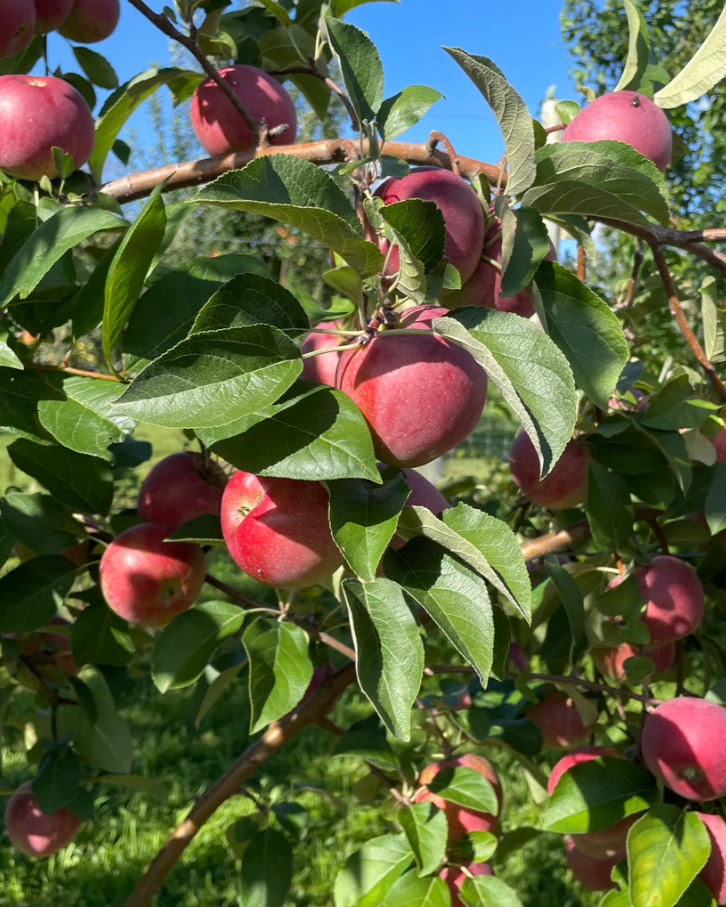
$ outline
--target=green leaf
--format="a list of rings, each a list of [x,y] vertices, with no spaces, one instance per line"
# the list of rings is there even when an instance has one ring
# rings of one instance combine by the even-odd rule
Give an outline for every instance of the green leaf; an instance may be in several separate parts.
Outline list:
[[[384,73],[379,54],[374,44],[366,34],[355,26],[327,16],[324,21],[330,48],[340,67],[347,93],[358,116],[359,122],[374,120],[383,100]]]
[[[726,528],[726,463],[716,463],[712,471],[712,478],[706,500],[705,514],[709,529],[714,536]]]
[[[78,568],[66,558],[59,555],[38,556],[20,565],[0,579],[0,633],[33,631],[47,624],[60,608],[74,581]]]
[[[155,643],[152,658],[152,677],[158,689],[163,693],[188,686],[199,678],[218,647],[226,639],[237,634],[243,625],[246,615],[239,606],[219,601],[198,603],[190,609],[178,615],[162,630]]]
[[[116,710],[115,703],[104,678],[98,671],[89,676],[84,673],[84,677],[95,702],[96,712],[95,720],[91,721],[84,709],[76,707],[64,707],[59,721],[62,731],[68,730],[72,734],[74,745],[84,761],[95,767],[114,773],[126,775],[130,774],[134,753],[134,746],[128,722]]]
[[[534,209],[546,217],[568,215],[579,215],[590,218],[605,219],[639,227],[650,234],[655,235],[649,220],[633,205],[610,192],[597,186],[590,186],[577,180],[564,179],[531,188],[522,197],[522,206]]]
[[[242,639],[249,661],[249,691],[251,710],[251,733],[255,733],[274,721],[278,720],[296,707],[303,697],[313,676],[313,667],[308,652],[308,641],[304,632],[294,625],[257,617],[245,630]]]
[[[500,204],[498,199],[496,208],[502,222],[502,265],[501,296],[508,297],[513,296],[529,285],[540,263],[549,252],[550,246],[547,229],[540,215],[531,209],[523,208],[512,210],[504,200]]]
[[[419,875],[426,876],[434,872],[442,863],[447,845],[448,827],[446,813],[430,802],[421,802],[402,807],[398,813],[398,821],[403,828],[415,857]]]
[[[396,530],[399,515],[410,493],[403,471],[399,471],[382,485],[374,485],[358,479],[344,479],[328,482],[330,500],[330,521],[334,539],[351,568],[362,580],[371,582],[375,579],[378,565]]]
[[[450,316],[433,320],[434,331],[467,349],[485,370],[519,419],[538,453],[544,476],[551,471],[572,436],[576,419],[576,394],[571,369],[564,355],[542,331],[527,320],[513,314],[474,307],[458,310]]]
[[[419,121],[438,100],[444,97],[439,91],[422,85],[413,85],[405,88],[393,96],[383,101],[378,112],[377,121],[378,127],[381,137],[384,141],[390,141],[398,137]]]
[[[578,386],[596,406],[606,409],[619,377],[629,358],[629,349],[620,322],[605,302],[566,268],[556,263],[543,261],[536,272],[536,283],[542,298],[550,336],[567,358]]]
[[[154,283],[140,298],[135,306],[123,339],[125,368],[138,370],[171,349],[188,335],[201,309],[218,288],[218,283],[211,279],[203,279],[189,274],[184,271],[174,271]]]
[[[162,85],[168,85],[178,101],[190,96],[205,76],[200,72],[187,71],[175,68],[158,69],[153,68],[136,76],[120,87],[108,97],[101,110],[96,125],[96,134],[94,147],[89,162],[92,178],[97,183],[101,183],[105,161],[125,123],[137,108]]]
[[[401,247],[401,252],[406,254],[422,266],[425,273],[430,273],[443,259],[446,235],[445,220],[440,208],[433,202],[419,199],[409,199],[382,207],[379,213],[395,234],[394,240]],[[401,264],[403,272],[404,260],[402,256]]]
[[[44,814],[53,813],[70,805],[77,793],[82,774],[81,764],[78,758],[68,746],[61,749],[55,749],[45,753],[40,762],[37,773],[32,783],[32,789],[41,810]]]
[[[461,897],[467,907],[522,907],[521,901],[512,889],[498,877],[481,875],[465,880],[460,891]]]
[[[0,341],[0,367],[22,370],[24,367],[21,361],[5,341]]]
[[[197,333],[225,328],[242,327],[254,324],[266,324],[274,326],[293,338],[310,330],[310,322],[303,308],[291,292],[269,278],[249,272],[234,277],[215,292],[196,317],[191,333]]]
[[[659,90],[655,95],[654,100],[659,107],[667,109],[678,107],[696,100],[710,91],[726,76],[726,6],[712,30],[691,59],[669,84]]]
[[[426,786],[431,793],[447,801],[466,808],[488,813],[494,816],[499,815],[499,805],[496,792],[492,784],[475,769],[463,766],[442,768]]]
[[[121,242],[108,271],[105,287],[102,333],[103,351],[109,367],[113,370],[112,351],[131,315],[142,290],[154,255],[163,239],[166,226],[166,212],[161,194],[165,182],[155,187],[137,218]]]
[[[580,106],[576,101],[566,100],[558,102],[555,106],[555,110],[560,120],[563,124],[568,125],[580,111]]]
[[[384,571],[386,576],[400,584],[429,614],[457,650],[475,669],[485,685],[492,669],[494,642],[494,618],[486,584],[477,574],[448,554],[438,545],[427,539],[415,539],[399,551],[387,550],[384,559]]]
[[[292,878],[292,848],[286,836],[275,828],[267,828],[255,835],[247,846],[242,859],[242,878],[240,884],[240,903],[247,907],[281,907],[288,902],[287,896]]]
[[[509,174],[507,184],[507,195],[519,195],[532,185],[536,175],[534,130],[531,116],[523,100],[507,81],[497,66],[487,57],[469,54],[460,48],[443,47],[445,51],[458,63],[482,93],[492,109],[504,136]]]
[[[290,339],[278,329],[264,325],[255,325],[239,328],[231,328],[192,335],[154,361],[138,375],[116,405],[120,412],[153,424],[180,428],[217,427],[248,415],[274,402],[293,382],[302,370],[300,351]]]
[[[444,880],[438,876],[419,878],[415,872],[411,871],[399,878],[388,893],[384,903],[386,907],[450,907],[451,901],[451,896]]]
[[[470,860],[477,863],[489,861],[497,851],[499,844],[499,838],[495,834],[485,831],[473,831],[467,833],[458,844],[456,849],[458,853],[464,855],[467,861]]]
[[[633,530],[633,514],[631,506],[631,497],[626,485],[618,475],[603,468],[591,460],[589,468],[586,511],[594,543],[598,549],[616,552],[628,543]]]
[[[52,436],[41,426],[38,415],[39,400],[47,399],[62,399],[62,394],[39,373],[28,370],[18,371],[17,369],[0,367],[0,430],[14,434],[40,444],[53,444]]]
[[[218,454],[238,468],[259,475],[322,481],[349,478],[364,478],[379,484],[381,480],[368,427],[358,408],[343,392],[322,386],[300,381],[277,403],[254,413],[247,419],[223,427],[218,432],[198,431],[198,436]],[[228,433],[236,436],[215,443],[215,436]]]
[[[38,481],[62,504],[85,513],[105,515],[110,511],[113,495],[113,475],[108,465],[96,458],[77,453],[66,448],[41,446],[26,440],[17,440],[8,449],[8,454],[16,467]]]
[[[250,272],[256,273],[264,277],[268,276],[267,269],[262,259],[254,256],[236,253],[228,253],[210,257],[199,257],[188,260],[180,266],[180,270],[198,279],[223,283],[240,274]]]
[[[338,756],[356,756],[363,759],[370,764],[386,772],[394,774],[400,772],[400,761],[392,749],[385,737],[368,731],[348,731],[337,741],[333,755]]]
[[[61,386],[66,399],[41,400],[38,405],[39,420],[43,426],[61,445],[79,453],[86,454],[111,461],[112,456],[107,447],[113,443],[120,443],[125,435],[134,430],[135,422],[121,414],[112,405],[125,390],[122,383],[79,377],[67,377]]]
[[[703,279],[700,286],[701,298],[701,316],[703,324],[704,338],[704,347],[706,355],[712,362],[726,362],[726,306],[719,305],[718,288],[714,277],[710,275]]]
[[[134,646],[130,636],[127,623],[117,615],[102,601],[90,605],[81,611],[72,626],[70,641],[74,661],[80,666],[88,664],[117,667],[123,667],[130,661],[134,651]]]
[[[86,537],[85,529],[71,514],[69,510],[48,495],[11,493],[0,500],[0,510],[5,530],[15,539],[39,554],[56,554],[77,543],[78,539]]]
[[[16,299],[26,299],[56,263],[71,249],[97,232],[127,228],[127,222],[109,212],[98,208],[84,207],[64,207],[35,229],[19,247],[5,269],[0,284],[0,305],[6,306]]]
[[[424,652],[416,621],[399,585],[387,579],[377,579],[369,584],[349,578],[343,582],[343,595],[348,609],[356,651],[356,669],[359,685],[389,730],[399,739],[410,740],[412,706],[419,693],[424,668]]]
[[[171,533],[168,540],[190,542],[202,545],[209,545],[219,547],[226,547],[221,527],[221,521],[219,515],[209,514],[202,514],[187,522]]]
[[[529,620],[531,613],[531,586],[527,570],[518,540],[506,523],[461,501],[457,506],[444,511],[441,519],[433,515],[427,508],[416,506],[406,508],[399,522],[399,528],[405,539],[415,535],[422,535],[432,540],[465,562],[484,577],[514,605],[525,619]]]
[[[575,182],[610,193],[636,210],[645,212],[665,226],[669,221],[670,194],[664,177],[654,164],[630,146],[621,142],[604,140],[595,142],[567,142],[546,145],[537,152],[537,177],[535,187],[554,185],[561,182]]]
[[[351,855],[336,876],[333,892],[335,907],[379,907],[396,881],[413,862],[414,856],[406,837],[402,834],[398,835],[388,834],[369,840],[358,850]]]
[[[678,431],[683,428],[698,428],[712,415],[718,412],[718,405],[694,396],[693,389],[688,380],[688,376],[684,374],[670,381],[650,400],[648,408],[641,418],[642,425],[662,431]]]
[[[675,805],[660,804],[655,806],[633,826],[628,835],[629,888],[632,907],[674,907],[679,901],[705,864],[710,854],[711,844],[708,832],[696,813],[684,811]]]
[[[80,46],[72,46],[73,53],[84,73],[91,82],[101,88],[112,90],[118,88],[118,78],[113,67],[106,58],[86,47]]]
[[[628,54],[623,71],[619,81],[614,90],[638,90],[643,76],[648,66],[651,53],[651,44],[647,24],[643,14],[632,0],[623,0],[629,28],[629,41]]]
[[[380,271],[384,259],[378,247],[364,239],[360,223],[349,201],[330,176],[314,164],[288,155],[278,154],[255,159],[243,169],[225,174],[197,193],[192,202],[198,204],[207,203],[269,217],[302,231],[328,246],[363,276],[372,276]]]
[[[279,3],[274,0],[255,0],[277,19],[285,27],[291,27],[292,21],[286,9]]]
[[[601,757],[593,760],[575,765],[562,774],[552,795],[547,802],[544,824],[546,830],[566,834],[578,834],[603,831],[626,817],[645,810],[657,801],[659,796],[655,779],[648,771],[627,760],[614,757]]]
[[[579,642],[584,634],[586,621],[583,595],[574,578],[558,563],[548,559],[544,562],[548,576],[553,582],[566,613],[572,638],[575,643]]]

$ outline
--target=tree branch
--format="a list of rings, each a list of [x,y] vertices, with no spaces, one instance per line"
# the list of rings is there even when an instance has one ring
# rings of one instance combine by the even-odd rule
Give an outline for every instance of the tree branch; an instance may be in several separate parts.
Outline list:
[[[260,127],[227,82],[222,77],[200,49],[195,39],[180,32],[164,15],[155,13],[141,0],[128,0],[133,6],[163,33],[183,46],[192,54],[204,71],[217,85],[246,123],[250,131],[253,148],[260,144]]]
[[[282,76],[294,74],[301,74],[313,76],[325,83],[327,87],[341,99],[350,117],[352,127],[355,132],[360,132],[360,126],[357,114],[350,99],[343,89],[331,78],[327,76],[314,65],[306,66],[301,65],[289,67],[281,70],[270,70],[268,74],[274,76]]]
[[[256,158],[264,155],[285,154],[297,157],[319,165],[352,160],[351,149],[355,147],[350,139],[338,138],[301,144],[283,145],[248,150],[201,160],[174,164],[110,181],[98,189],[123,204],[148,196],[155,187],[167,178],[166,191],[194,186],[209,182],[228,171],[241,168]],[[430,150],[428,143],[387,142],[385,146],[385,154],[413,163],[451,169],[451,162],[448,154],[439,150]],[[461,174],[470,179],[481,173],[495,185],[499,175],[499,166],[458,155]],[[363,140],[363,154],[368,154],[368,142]]]
[[[669,300],[670,309],[687,344],[704,371],[712,386],[720,396],[722,400],[726,402],[726,386],[709,360],[686,319],[679,301],[675,285],[661,247],[651,242],[651,249]]]
[[[241,785],[252,775],[260,764],[271,757],[284,745],[306,728],[318,722],[319,717],[355,678],[354,665],[350,664],[339,671],[308,698],[296,709],[278,722],[271,724],[262,736],[245,751],[236,761],[197,801],[183,822],[179,825],[150,865],[140,882],[124,903],[123,907],[146,907],[158,892],[169,873],[199,830],[226,801],[237,794]]]

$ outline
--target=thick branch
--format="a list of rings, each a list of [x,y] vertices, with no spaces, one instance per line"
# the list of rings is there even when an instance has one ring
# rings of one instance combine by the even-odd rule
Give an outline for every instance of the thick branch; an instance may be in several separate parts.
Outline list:
[[[351,159],[351,148],[355,147],[350,139],[337,138],[302,144],[280,145],[248,150],[201,160],[174,164],[110,181],[101,187],[100,191],[115,198],[121,203],[130,202],[147,196],[158,184],[169,178],[165,191],[194,186],[209,182],[228,171],[241,168],[257,157],[278,154],[288,154],[319,165],[346,161]],[[439,150],[430,150],[428,143],[388,142],[385,146],[385,154],[414,163],[451,169],[451,162],[448,154]],[[499,175],[499,167],[458,155],[460,174],[470,179],[481,173],[495,185]],[[363,141],[363,154],[368,154],[368,143]]]
[[[679,301],[675,285],[663,252],[661,248],[651,243],[651,249],[668,297],[670,309],[687,344],[704,371],[708,379],[723,401],[726,401],[726,386],[709,360],[686,319]]]
[[[271,757],[284,745],[306,728],[318,722],[318,718],[355,678],[355,667],[351,663],[338,672],[289,715],[268,727],[264,734],[243,753],[240,757],[197,801],[185,819],[177,828],[148,868],[140,882],[125,902],[123,907],[144,907],[150,903],[160,889],[167,876],[199,830],[226,801],[238,793],[240,787],[255,771],[260,764]]]
[[[195,39],[185,35],[181,32],[163,15],[155,13],[141,0],[130,0],[128,1],[163,33],[183,46],[193,55],[204,71],[218,86],[245,122],[249,128],[253,145],[258,146],[260,139],[260,133],[259,126],[242,102],[229,85],[222,77],[200,49]]]

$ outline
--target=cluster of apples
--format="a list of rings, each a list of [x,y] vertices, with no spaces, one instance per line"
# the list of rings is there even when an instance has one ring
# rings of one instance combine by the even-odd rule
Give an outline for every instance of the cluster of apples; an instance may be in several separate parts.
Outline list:
[[[59,175],[51,149],[56,146],[72,157],[75,168],[81,168],[88,160],[94,147],[95,131],[93,116],[85,100],[73,86],[60,77],[27,75],[19,73],[0,76],[0,168],[11,177],[38,182],[42,177],[55,178]],[[83,44],[96,43],[110,36],[118,24],[120,13],[120,0],[0,0],[0,60],[25,51],[35,35],[44,35],[55,30],[69,40]]]

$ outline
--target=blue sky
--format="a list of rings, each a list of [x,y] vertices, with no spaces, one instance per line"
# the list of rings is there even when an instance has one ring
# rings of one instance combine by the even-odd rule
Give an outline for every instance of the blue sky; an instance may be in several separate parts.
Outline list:
[[[549,86],[555,84],[559,98],[576,97],[567,73],[568,59],[559,26],[560,0],[512,0],[508,3],[486,3],[482,0],[401,0],[400,4],[390,2],[370,3],[349,13],[346,19],[368,32],[380,51],[386,75],[386,97],[411,84],[428,84],[446,95],[422,122],[405,135],[411,141],[422,141],[434,127],[448,134],[459,153],[495,162],[504,150],[495,120],[484,99],[454,61],[440,49],[441,45],[458,46],[470,52],[487,55],[496,62],[523,97],[534,115]],[[91,46],[112,62],[122,83],[152,64],[169,64],[169,41],[124,0],[119,28],[108,40]],[[51,69],[60,65],[64,71],[79,71],[67,42],[55,33],[48,38]],[[154,141],[149,120],[143,108],[130,121],[145,146]],[[160,11],[163,0],[156,0],[150,5]]]

